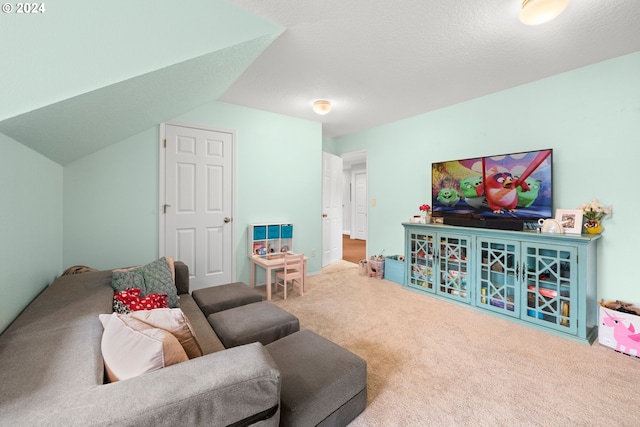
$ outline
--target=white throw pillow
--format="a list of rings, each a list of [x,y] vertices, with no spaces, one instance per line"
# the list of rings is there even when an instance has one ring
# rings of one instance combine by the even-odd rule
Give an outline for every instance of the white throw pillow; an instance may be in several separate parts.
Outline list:
[[[203,353],[191,324],[180,308],[162,308],[158,309],[134,311],[126,315],[137,319],[155,327],[165,330],[173,334],[178,340],[184,349],[190,359],[202,356]]]
[[[154,327],[136,318],[125,315],[114,313],[110,315],[99,315],[105,328],[102,339],[101,348],[108,379],[112,382],[131,378],[178,363],[188,360],[188,356],[177,338],[171,333],[165,330]]]

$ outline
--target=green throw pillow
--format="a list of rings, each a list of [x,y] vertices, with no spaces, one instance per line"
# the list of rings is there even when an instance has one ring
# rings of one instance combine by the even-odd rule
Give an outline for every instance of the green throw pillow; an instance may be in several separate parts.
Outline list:
[[[141,296],[145,296],[156,293],[161,294],[166,294],[168,303],[170,308],[175,308],[179,307],[177,295],[177,290],[167,260],[163,257],[144,266],[139,269],[141,272],[144,279],[144,288],[141,288]]]
[[[177,291],[168,261],[164,257],[145,265],[134,269],[118,270],[114,270],[112,278],[112,286],[116,292],[123,291],[129,288],[139,288],[141,297],[156,293],[161,294],[166,294],[168,303],[170,308],[178,308],[179,304],[177,295]]]
[[[123,291],[130,288],[139,288],[142,292],[145,287],[143,273],[138,269],[132,269],[128,270],[114,270],[112,278],[112,286],[116,292]]]

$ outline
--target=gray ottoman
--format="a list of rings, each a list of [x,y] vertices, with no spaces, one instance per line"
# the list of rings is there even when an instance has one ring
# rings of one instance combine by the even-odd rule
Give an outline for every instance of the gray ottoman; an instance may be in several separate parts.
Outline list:
[[[295,332],[299,331],[299,322],[298,318],[269,302],[264,301],[246,305],[208,315],[208,321],[226,348],[238,346],[255,342],[259,342],[265,345]]]
[[[308,330],[303,330],[269,344],[266,348],[278,367],[282,376],[281,395],[281,411],[280,426],[345,426],[355,418],[365,409],[367,401],[366,381],[367,373],[365,360],[336,344]]]
[[[241,282],[236,282],[197,290],[192,292],[192,296],[203,313],[207,317],[213,313],[244,305],[262,301],[262,296],[249,286]]]

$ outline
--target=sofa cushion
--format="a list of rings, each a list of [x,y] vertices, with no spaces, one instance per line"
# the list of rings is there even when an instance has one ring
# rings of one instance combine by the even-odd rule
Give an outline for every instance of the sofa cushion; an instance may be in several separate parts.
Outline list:
[[[156,293],[167,295],[167,301],[170,308],[174,308],[179,307],[176,287],[169,262],[164,257],[140,267],[135,267],[131,269],[119,269],[113,271],[112,287],[117,291],[123,291],[129,288],[137,288],[141,289],[141,297]]]
[[[249,304],[262,301],[262,296],[254,289],[242,282],[235,282],[222,285],[214,286],[192,291],[192,296],[206,317],[211,314]]]
[[[178,340],[173,334],[160,328],[156,328],[130,315],[119,315],[115,313],[107,316],[101,316],[105,329],[102,337],[101,348],[108,379],[112,382],[128,379],[178,363],[189,360],[187,354]]]
[[[202,356],[203,352],[191,323],[180,308],[171,309],[169,308],[160,308],[160,309],[136,311],[129,313],[127,317],[135,318],[157,328],[165,330],[173,334],[178,340],[184,349],[189,359],[191,359]]]
[[[194,331],[204,355],[224,350],[226,349],[214,331],[204,315],[190,294],[182,294],[180,301],[180,308],[188,319],[194,330]]]
[[[346,425],[365,409],[367,400],[366,384],[367,380],[367,368],[366,361],[352,352],[309,330],[302,330],[267,345],[266,348],[277,365],[282,376],[280,427],[307,426]]]
[[[265,345],[295,332],[299,331],[299,319],[288,312],[267,301],[263,301],[226,310],[209,315],[207,319],[226,348],[233,347],[255,342],[260,342]]]

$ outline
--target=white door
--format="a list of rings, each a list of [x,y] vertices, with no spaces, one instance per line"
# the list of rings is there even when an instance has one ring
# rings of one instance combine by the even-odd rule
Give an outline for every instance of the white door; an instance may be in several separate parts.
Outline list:
[[[333,155],[329,153],[323,152],[323,181],[322,190],[323,194],[322,203],[322,214],[323,224],[322,231],[323,235],[322,262],[323,267],[339,260],[342,259],[342,179],[343,173],[342,166],[343,162],[341,157]]]
[[[234,278],[233,227],[233,170],[234,136],[232,132],[201,128],[195,126],[168,124],[163,127],[165,140],[164,159],[164,191],[159,200],[164,200],[163,214],[164,224],[160,252],[166,256],[172,256],[188,265],[190,272],[190,289],[194,290],[232,282]]]
[[[367,240],[367,231],[368,227],[367,222],[367,211],[368,207],[367,200],[367,176],[366,171],[363,170],[359,171],[354,171],[352,174],[352,180],[354,192],[353,198],[354,202],[352,207],[354,213],[353,217],[351,238]]]

